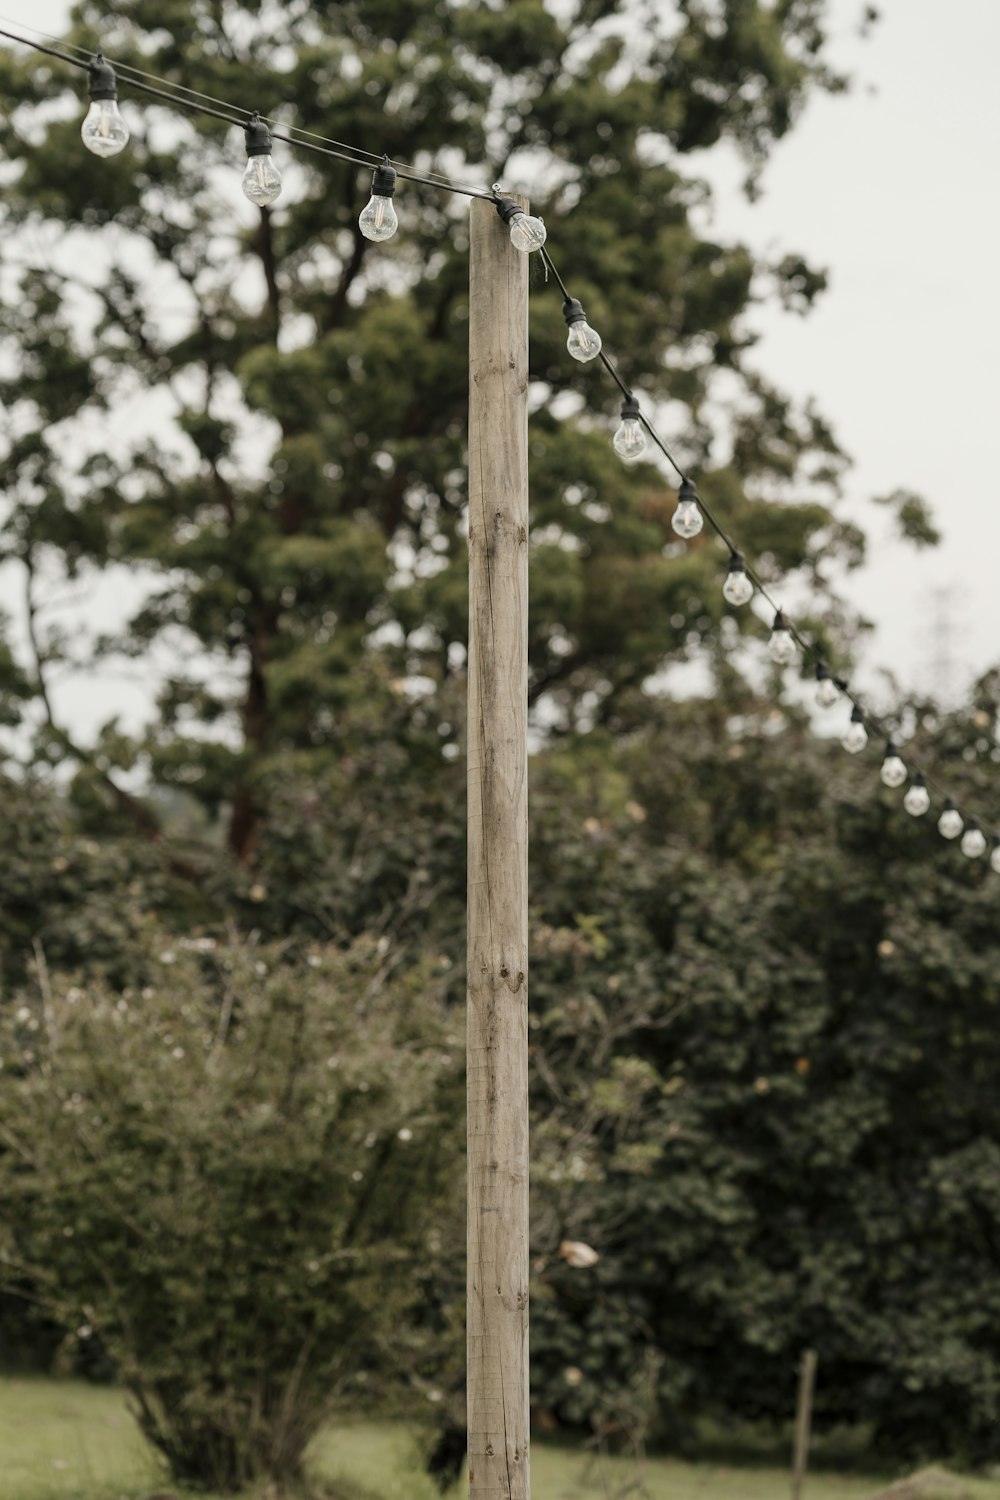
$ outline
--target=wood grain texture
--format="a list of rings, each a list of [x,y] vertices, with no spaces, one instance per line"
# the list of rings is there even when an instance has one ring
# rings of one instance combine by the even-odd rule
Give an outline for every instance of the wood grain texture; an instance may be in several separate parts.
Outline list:
[[[527,627],[528,597],[527,362],[528,257],[512,249],[508,232],[491,203],[477,199],[471,206],[470,297],[468,768],[468,997],[467,1046],[468,1134],[468,1441],[470,1500],[528,1500],[530,1496],[528,1366],[527,798]]]

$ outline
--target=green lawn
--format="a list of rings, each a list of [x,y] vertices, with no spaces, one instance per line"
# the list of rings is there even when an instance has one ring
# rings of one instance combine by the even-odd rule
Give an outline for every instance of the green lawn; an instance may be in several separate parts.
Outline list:
[[[72,1382],[9,1378],[0,1380],[0,1492],[4,1500],[141,1500],[155,1490],[172,1490],[145,1450],[118,1391]],[[336,1500],[438,1500],[438,1493],[421,1472],[416,1446],[404,1426],[359,1422],[329,1430],[315,1446],[312,1467],[318,1483]],[[781,1470],[653,1460],[642,1471],[645,1489],[631,1489],[633,1500],[783,1500],[789,1491],[787,1472]],[[598,1472],[583,1454],[537,1443],[532,1454],[533,1500],[623,1500],[628,1482],[640,1477],[635,1465],[621,1459],[607,1464]],[[885,1479],[817,1473],[809,1479],[804,1500],[860,1500],[886,1483]],[[969,1492],[979,1500],[1000,1500],[1000,1483],[969,1482]],[[457,1486],[452,1497],[464,1495],[464,1486]]]

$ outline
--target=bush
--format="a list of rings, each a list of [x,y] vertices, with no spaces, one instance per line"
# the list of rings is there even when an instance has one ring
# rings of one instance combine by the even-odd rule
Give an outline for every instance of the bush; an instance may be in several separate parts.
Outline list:
[[[232,1490],[263,1474],[284,1481],[299,1474],[304,1448],[336,1399],[399,1375],[398,1327],[414,1326],[433,1245],[454,1241],[442,1219],[459,1175],[452,1076],[462,1073],[435,980],[425,967],[387,982],[379,949],[367,940],[346,951],[318,948],[295,957],[281,947],[216,946],[207,940],[160,949],[161,983],[138,992],[52,982],[14,1006],[0,1019],[0,1054],[6,1066],[0,1099],[2,1267],[7,1284],[34,1285],[47,1305],[85,1339],[97,1333],[118,1365],[145,1435],[165,1454],[175,1479]]]

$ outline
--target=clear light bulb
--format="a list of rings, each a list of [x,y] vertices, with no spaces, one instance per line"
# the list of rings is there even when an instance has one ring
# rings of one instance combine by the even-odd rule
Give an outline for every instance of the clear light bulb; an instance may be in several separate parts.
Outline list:
[[[864,749],[868,742],[868,735],[863,720],[863,714],[859,707],[855,706],[852,712],[850,724],[841,742],[844,749],[853,754],[858,753]]]
[[[1000,873],[1000,838],[993,836],[993,846],[990,857],[990,861],[991,867],[995,872]]]
[[[890,788],[897,788],[903,785],[907,778],[907,772],[905,764],[897,752],[894,743],[889,741],[886,747],[886,753],[881,768],[880,774],[883,784]]]
[[[539,249],[544,245],[546,238],[545,226],[541,219],[527,214],[512,198],[501,194],[499,184],[493,187],[494,203],[498,213],[505,224],[509,226],[511,242],[515,249],[526,254]]]
[[[510,220],[510,234],[511,242],[515,249],[526,254],[541,248],[546,241],[547,233],[542,219],[519,211]]]
[[[628,462],[634,461],[640,457],[647,447],[646,436],[639,418],[640,407],[637,398],[628,395],[621,407],[621,422],[613,437],[612,444],[615,450],[622,459]]]
[[[961,841],[961,850],[969,858],[976,859],[982,856],[987,846],[986,838],[975,819],[970,819],[967,825]]]
[[[840,692],[824,661],[817,665],[816,672],[817,685],[816,698],[817,705],[823,708],[831,707],[839,700]]]
[[[117,91],[114,71],[98,53],[88,68],[88,90],[91,103],[81,128],[83,144],[94,154],[102,158],[108,158],[122,152],[131,136],[117,104]]]
[[[570,327],[567,339],[567,348],[570,355],[579,362],[585,363],[597,357],[601,353],[602,343],[600,336],[586,321],[575,321]]]
[[[372,185],[372,196],[359,217],[359,227],[364,237],[374,242],[384,242],[394,235],[398,227],[398,219],[392,201],[396,180],[396,173],[386,158],[382,165],[374,170]]]
[[[768,654],[773,661],[780,665],[785,665],[794,660],[796,653],[796,644],[781,610],[777,610],[768,645]]]
[[[918,773],[903,799],[903,806],[908,813],[915,817],[923,816],[930,808],[930,797],[926,787],[922,773]]]
[[[727,602],[735,606],[746,604],[753,597],[754,587],[747,573],[743,556],[737,552],[732,552],[730,559],[729,571],[723,586],[723,595]]]
[[[275,201],[280,193],[282,185],[281,176],[271,157],[271,140],[268,126],[256,114],[244,129],[248,161],[242,179],[242,189],[246,197],[258,207],[264,207]]]
[[[95,155],[106,158],[119,154],[128,143],[131,135],[115,100],[101,99],[92,102],[81,128],[81,136],[86,147]]]
[[[602,347],[602,339],[588,323],[581,302],[577,299],[566,297],[563,306],[563,315],[568,327],[567,348],[570,355],[581,363],[588,362],[597,357]]]
[[[951,798],[946,798],[943,810],[938,821],[938,829],[942,836],[950,840],[957,838],[963,831],[963,820]]]
[[[695,488],[689,479],[683,479],[680,486],[677,505],[671,520],[671,527],[677,535],[686,540],[690,540],[703,530],[703,517],[698,503]]]

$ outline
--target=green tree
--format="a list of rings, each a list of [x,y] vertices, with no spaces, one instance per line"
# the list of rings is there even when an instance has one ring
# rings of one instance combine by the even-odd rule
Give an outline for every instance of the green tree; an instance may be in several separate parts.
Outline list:
[[[429,965],[388,983],[375,940],[344,950],[180,940],[151,927],[146,934],[156,984],[112,990],[39,971],[37,983],[4,1013],[0,1040],[7,1081],[0,1095],[0,1198],[4,1205],[0,1266],[5,1282],[26,1289],[84,1341],[99,1336],[133,1398],[140,1426],[178,1478],[229,1491],[265,1474],[281,1481],[299,1476],[304,1448],[335,1403],[405,1390],[422,1357],[420,1321],[439,1248],[457,1236],[455,1183],[459,1180],[456,1038]]]
[[[546,894],[532,987],[540,1283],[533,1298],[537,1401],[564,1420],[628,1432],[623,1416],[652,1358],[657,1390],[647,1427],[674,1444],[687,1442],[705,1412],[785,1421],[794,1407],[793,1371],[804,1347],[820,1350],[819,1421],[869,1422],[888,1453],[995,1459],[1000,1357],[996,1328],[996,1008],[1000,1003],[995,874],[904,813],[873,773],[796,721],[752,700],[734,717],[717,703],[662,709],[613,765],[594,743],[544,762],[533,835],[536,887]],[[996,680],[986,679],[972,708],[915,735],[913,754],[936,751],[951,790],[968,805],[989,808],[998,757]],[[592,1269],[567,1266],[557,1253],[563,1239],[586,1241],[602,1258]]]
[[[155,839],[159,805],[135,795],[136,781],[193,794],[240,861],[251,862],[290,768],[309,775],[397,718],[396,684],[422,679],[433,701],[408,703],[416,729],[461,672],[465,639],[464,474],[466,267],[465,201],[423,186],[400,186],[401,234],[376,251],[356,229],[368,175],[327,158],[298,155],[277,208],[254,211],[239,196],[240,132],[122,92],[134,139],[123,157],[99,162],[81,149],[65,65],[7,52],[0,82],[9,101],[3,214],[8,240],[23,248],[0,313],[5,352],[2,556],[16,561],[27,581],[32,651],[10,700],[36,728],[36,757],[77,763],[108,811]],[[529,183],[564,271],[646,400],[672,403],[678,448],[769,576],[860,558],[862,538],[830,515],[844,458],[819,415],[773,390],[753,367],[747,313],[766,295],[806,309],[824,281],[795,255],[769,266],[697,227],[705,192],[684,159],[726,138],[742,148],[753,178],[812,90],[842,86],[824,63],[823,3],[647,6],[635,0],[582,0],[555,16],[538,0],[498,8],[449,4],[239,6],[228,3],[161,7],[153,24],[140,4],[77,5],[71,38],[206,93],[467,178]],[[612,718],[622,693],[715,635],[720,618],[718,549],[697,544],[678,557],[668,525],[674,494],[654,466],[624,471],[606,441],[619,398],[598,372],[567,360],[558,297],[538,268],[533,304],[531,702],[545,706],[539,722],[570,728]],[[54,712],[49,679],[68,663],[98,671],[137,657],[162,685],[147,733],[131,741],[110,724],[97,747],[78,743]],[[121,579],[123,569],[149,579],[149,593],[122,628],[96,641],[50,620],[45,602],[64,580]],[[731,441],[722,449],[711,438],[724,388]]]

